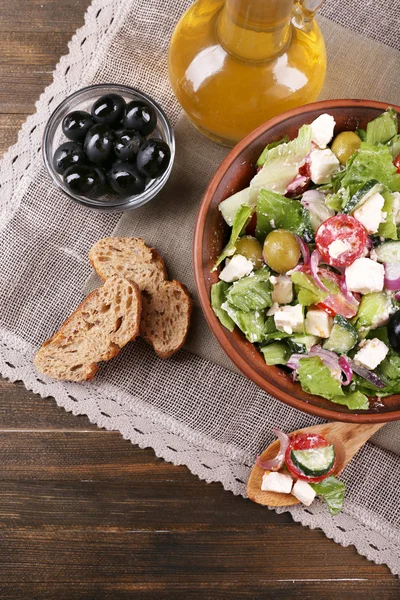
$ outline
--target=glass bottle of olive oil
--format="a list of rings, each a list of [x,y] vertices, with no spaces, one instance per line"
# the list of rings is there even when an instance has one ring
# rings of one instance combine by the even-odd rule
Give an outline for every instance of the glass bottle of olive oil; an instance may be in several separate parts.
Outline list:
[[[326,69],[326,54],[324,41],[320,30],[313,17],[323,0],[214,0],[197,0],[181,18],[171,39],[169,54],[170,79],[175,95],[189,118],[204,135],[221,144],[231,146],[256,127],[270,118],[284,111],[316,100],[323,85]]]

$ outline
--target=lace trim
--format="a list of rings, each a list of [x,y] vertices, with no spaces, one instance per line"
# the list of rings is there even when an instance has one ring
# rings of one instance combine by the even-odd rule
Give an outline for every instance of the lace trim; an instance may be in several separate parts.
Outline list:
[[[152,448],[157,456],[175,465],[185,465],[193,473],[206,482],[221,482],[224,488],[237,495],[246,496],[246,485],[252,465],[243,462],[243,458],[227,459],[226,454],[208,449],[175,433],[138,409],[127,408],[125,398],[114,389],[109,396],[102,388],[102,393],[91,385],[52,381],[45,381],[39,377],[33,365],[31,351],[23,341],[7,335],[0,344],[0,373],[11,381],[22,380],[26,388],[44,398],[51,396],[55,398],[58,405],[75,415],[86,415],[92,423],[107,430],[119,431],[123,437],[142,448]],[[320,527],[327,537],[344,546],[354,545],[358,552],[378,564],[387,564],[394,574],[400,575],[400,544],[386,538],[349,514],[344,513],[327,519],[326,507],[316,501],[311,507],[296,506],[291,508],[276,509],[278,513],[289,512],[295,521],[314,529]]]

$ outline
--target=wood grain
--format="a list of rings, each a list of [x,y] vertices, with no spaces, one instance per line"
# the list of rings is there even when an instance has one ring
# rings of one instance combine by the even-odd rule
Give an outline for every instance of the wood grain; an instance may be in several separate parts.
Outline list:
[[[225,492],[220,484],[206,484],[190,474],[187,468],[174,466],[156,458],[152,450],[136,448],[116,433],[98,429],[85,417],[76,417],[58,408],[53,399],[43,399],[26,390],[21,384],[0,380],[0,600],[110,600],[153,599],[180,600],[252,598],[281,599],[296,597],[315,600],[352,599],[362,595],[363,600],[395,600],[400,596],[399,582],[384,565],[375,565],[359,555],[352,547],[341,548],[317,530],[312,531],[293,522],[288,514],[279,515],[249,501]],[[34,111],[34,103],[51,79],[51,73],[61,54],[67,52],[67,40],[82,23],[88,0],[0,0],[0,154],[16,139],[17,131],[27,115]]]

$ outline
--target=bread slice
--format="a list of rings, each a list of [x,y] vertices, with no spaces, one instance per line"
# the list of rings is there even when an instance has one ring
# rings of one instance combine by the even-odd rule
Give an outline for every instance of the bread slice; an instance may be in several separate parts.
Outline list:
[[[140,292],[136,284],[120,276],[113,276],[106,280],[103,286],[93,291],[78,307],[75,311],[63,324],[57,333],[44,343],[35,356],[34,362],[37,369],[48,376],[61,380],[80,381],[92,379],[99,368],[98,362],[107,361],[119,353],[120,349],[139,334],[139,329],[141,309],[141,297]]]
[[[148,343],[152,344],[156,353],[163,358],[169,357],[182,347],[187,337],[193,303],[189,294],[184,285],[176,281],[169,281],[163,260],[156,250],[149,248],[141,238],[104,238],[96,243],[89,252],[89,258],[98,275],[104,280],[117,273],[135,282],[141,291],[143,304],[140,328],[140,333]]]

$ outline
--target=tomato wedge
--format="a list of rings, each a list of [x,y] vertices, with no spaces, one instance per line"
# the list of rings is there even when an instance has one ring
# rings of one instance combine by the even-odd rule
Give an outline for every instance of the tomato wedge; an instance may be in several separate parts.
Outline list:
[[[304,450],[308,451],[326,448],[331,445],[324,437],[318,434],[308,433],[299,433],[290,437],[290,443],[285,452],[285,460],[286,466],[292,476],[299,479],[315,483],[321,481],[331,475],[335,468],[336,462],[336,458],[334,458],[333,462],[329,469],[324,474],[317,477],[305,474],[292,460],[292,451]]]
[[[316,245],[324,261],[328,264],[334,267],[345,267],[351,265],[358,258],[362,256],[367,240],[368,234],[366,230],[360,222],[352,216],[343,214],[339,214],[325,220],[318,229],[315,236]]]

